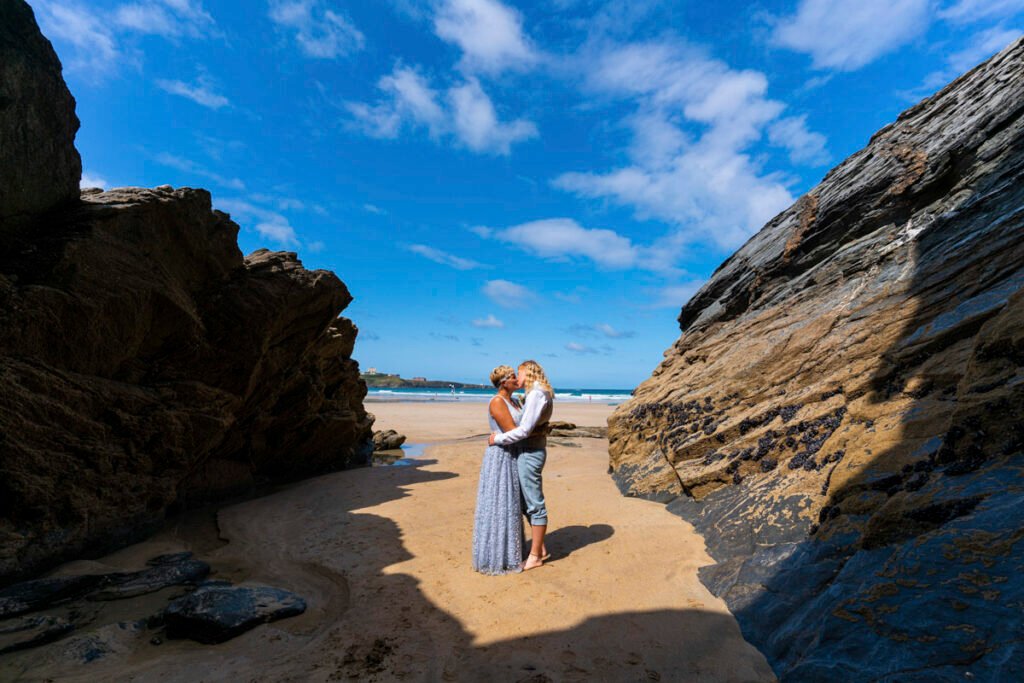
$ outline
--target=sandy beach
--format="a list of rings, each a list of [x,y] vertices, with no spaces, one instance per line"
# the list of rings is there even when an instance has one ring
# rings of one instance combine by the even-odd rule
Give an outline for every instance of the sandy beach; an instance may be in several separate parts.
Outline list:
[[[90,627],[57,643],[0,658],[0,677],[5,680],[248,681],[408,680],[413,681],[549,681],[606,680],[766,681],[775,679],[761,654],[745,642],[731,613],[698,581],[697,568],[710,562],[700,536],[660,504],[622,497],[607,474],[607,441],[593,438],[552,439],[544,483],[552,520],[547,544],[554,558],[541,569],[505,577],[484,577],[470,570],[469,556],[479,460],[484,448],[485,408],[484,404],[372,403],[378,429],[394,428],[428,447],[411,465],[358,469],[310,479],[217,512],[193,515],[151,539],[94,562],[73,562],[57,571],[66,574],[113,568],[134,569],[156,554],[188,549],[212,565],[216,578],[264,583],[292,590],[306,598],[310,608],[302,616],[262,626],[222,645],[204,646],[186,640],[151,644],[152,632],[118,627],[133,605],[104,604]],[[613,408],[605,404],[558,404],[554,418],[586,426],[602,426]],[[104,655],[85,665],[76,656],[91,632],[101,632],[111,645]],[[140,619],[181,590],[168,590],[133,602]]]

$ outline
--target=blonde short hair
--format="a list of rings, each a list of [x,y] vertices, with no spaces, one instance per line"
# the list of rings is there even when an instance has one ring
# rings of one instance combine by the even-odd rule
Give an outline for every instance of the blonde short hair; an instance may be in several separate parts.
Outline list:
[[[554,392],[550,383],[542,367],[536,361],[530,360],[522,362],[519,366],[520,370],[526,370],[524,390],[530,391],[535,383],[539,383],[546,392],[550,395],[553,401],[554,396]]]
[[[511,367],[507,365],[499,365],[492,370],[490,374],[490,380],[495,388],[499,388],[502,382],[508,379],[516,376],[516,371]]]

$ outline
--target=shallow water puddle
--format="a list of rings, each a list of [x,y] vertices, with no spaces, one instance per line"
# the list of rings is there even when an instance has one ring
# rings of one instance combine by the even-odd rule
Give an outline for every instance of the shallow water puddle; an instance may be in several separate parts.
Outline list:
[[[408,466],[416,463],[416,458],[423,456],[428,445],[427,443],[405,443],[398,449],[374,452],[372,460],[372,466]]]

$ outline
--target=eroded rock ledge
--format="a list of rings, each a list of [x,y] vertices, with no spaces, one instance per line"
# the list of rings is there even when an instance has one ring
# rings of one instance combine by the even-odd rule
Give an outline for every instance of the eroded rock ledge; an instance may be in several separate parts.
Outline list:
[[[160,523],[168,510],[201,500],[213,500],[244,491],[258,483],[288,480],[369,462],[372,419],[362,407],[366,389],[352,355],[358,328],[339,315],[352,299],[344,284],[331,272],[306,270],[293,253],[260,250],[244,258],[237,245],[238,225],[213,208],[206,190],[164,187],[77,192],[81,168],[72,141],[78,122],[55,55],[22,0],[0,0],[0,169],[18,169],[13,175],[0,174],[0,481],[0,585],[33,574],[64,559],[99,553],[139,537]]]
[[[962,680],[966,673],[987,681],[1023,669],[1024,535],[1024,80],[1024,41],[1020,41],[899,117],[733,255],[680,312],[681,336],[652,375],[610,419],[611,467],[623,492],[667,501],[702,532],[717,564],[702,570],[703,581],[731,605],[749,641],[760,647],[784,680]]]

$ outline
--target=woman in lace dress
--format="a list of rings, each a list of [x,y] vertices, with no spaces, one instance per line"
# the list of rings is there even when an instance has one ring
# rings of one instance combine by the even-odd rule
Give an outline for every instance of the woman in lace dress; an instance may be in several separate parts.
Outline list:
[[[523,535],[520,501],[520,485],[517,465],[511,447],[491,445],[485,451],[481,467],[474,525],[472,562],[474,571],[490,575],[521,572]],[[499,392],[489,403],[489,421],[492,433],[510,431],[518,425],[522,410],[511,394],[518,388],[516,373],[511,367],[502,365],[491,371],[490,379]]]

